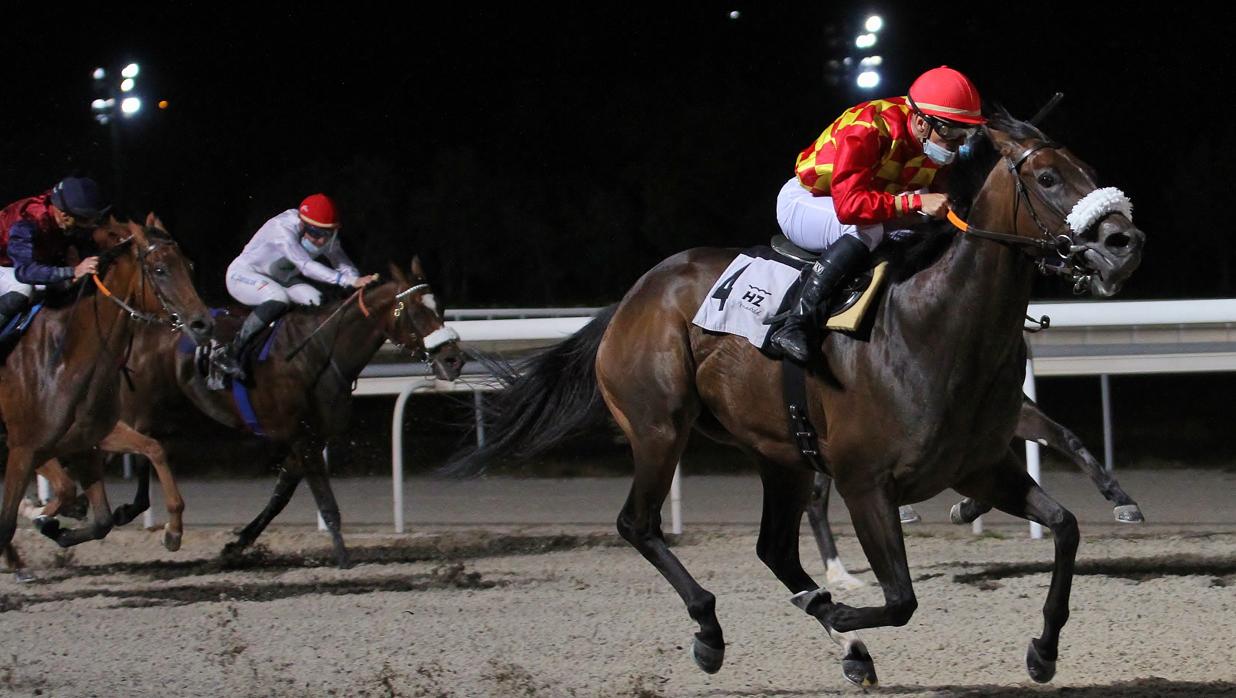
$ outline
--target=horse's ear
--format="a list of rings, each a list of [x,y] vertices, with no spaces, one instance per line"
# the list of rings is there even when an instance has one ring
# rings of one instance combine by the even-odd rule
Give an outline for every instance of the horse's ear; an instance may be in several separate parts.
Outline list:
[[[130,221],[128,225],[133,240],[142,248],[148,247],[149,243],[144,230],[142,226]]]
[[[411,285],[402,270],[394,263],[389,263],[389,270],[392,277],[394,279],[402,286],[406,287]]]
[[[1007,133],[992,128],[984,125],[983,129],[989,140],[1001,155],[1007,157],[1011,157],[1020,153],[1022,146],[1011,139]]]
[[[165,231],[166,229],[161,220],[151,210],[148,214],[145,225],[149,228],[154,228]]]
[[[419,257],[419,255],[414,255],[411,261],[410,268],[413,278],[424,278],[425,276]]]

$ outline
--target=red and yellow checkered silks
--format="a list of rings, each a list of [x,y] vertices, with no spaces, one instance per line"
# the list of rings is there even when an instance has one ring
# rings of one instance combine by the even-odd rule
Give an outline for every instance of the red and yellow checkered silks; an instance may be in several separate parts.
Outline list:
[[[903,193],[930,187],[941,167],[925,156],[921,146],[910,130],[909,121],[911,111],[905,97],[893,97],[865,102],[848,109],[799,155],[795,169],[801,184],[816,196],[832,196],[838,220],[844,224],[863,225],[883,222],[920,209],[919,196]]]

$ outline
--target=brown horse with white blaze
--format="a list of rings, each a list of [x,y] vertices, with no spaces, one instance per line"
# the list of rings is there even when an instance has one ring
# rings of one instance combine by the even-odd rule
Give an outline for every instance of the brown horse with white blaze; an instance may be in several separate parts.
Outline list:
[[[1033,482],[1010,447],[1022,396],[1024,353],[1022,325],[1038,260],[1058,252],[1098,298],[1114,294],[1140,263],[1145,235],[1133,225],[1122,193],[1097,187],[1090,167],[1032,126],[999,112],[973,144],[976,155],[957,165],[951,181],[953,206],[970,224],[966,234],[932,222],[909,252],[893,255],[891,280],[864,335],[825,334],[807,372],[809,415],[819,434],[818,448],[851,515],[857,537],[884,591],[885,605],[855,608],[832,600],[801,567],[798,548],[800,524],[814,477],[788,433],[789,416],[781,392],[781,366],[741,338],[708,332],[692,324],[693,316],[736,251],[702,248],[673,255],[643,276],[620,302],[570,339],[532,362],[513,386],[494,397],[516,416],[487,428],[487,447],[453,463],[447,471],[466,475],[511,452],[532,456],[554,444],[541,434],[567,435],[570,423],[590,423],[589,407],[599,396],[631,443],[635,468],[631,492],[618,518],[618,531],[671,582],[699,626],[691,655],[705,672],[719,671],[726,647],[713,595],[701,586],[665,544],[659,514],[691,428],[740,447],[757,460],[764,488],[764,509],[756,552],[792,594],[794,603],[843,639],[845,678],[858,683],[875,684],[874,662],[852,630],[908,623],[917,606],[898,517],[898,505],[922,501],[950,487],[1011,514],[1041,523],[1053,530],[1056,556],[1041,636],[1031,641],[1026,661],[1032,679],[1047,682],[1054,674],[1060,631],[1066,620],[1078,535],[1075,518]]]

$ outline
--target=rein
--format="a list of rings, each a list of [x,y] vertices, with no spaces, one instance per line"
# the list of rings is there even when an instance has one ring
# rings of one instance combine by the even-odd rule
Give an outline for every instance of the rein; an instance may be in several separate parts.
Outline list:
[[[418,354],[424,363],[431,363],[432,359],[430,353],[439,346],[450,341],[457,341],[459,336],[444,326],[430,335],[422,338],[419,334],[413,331],[413,335],[421,340],[420,350],[414,350],[396,339],[383,324],[378,324],[387,341],[397,347],[414,355]],[[291,360],[329,323],[355,299],[359,309],[366,318],[372,319],[372,314],[365,304],[364,288],[359,288],[326,318],[304,339],[285,355],[285,360]],[[427,283],[419,283],[394,295],[395,304],[391,312],[391,318],[397,322],[407,309],[406,299],[415,293],[428,291],[431,286]],[[435,341],[435,335],[442,333]]]

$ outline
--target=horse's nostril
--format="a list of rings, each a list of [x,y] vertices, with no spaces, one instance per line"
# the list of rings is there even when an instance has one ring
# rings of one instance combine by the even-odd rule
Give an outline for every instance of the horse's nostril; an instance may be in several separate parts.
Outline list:
[[[1121,249],[1127,247],[1131,241],[1130,236],[1124,233],[1116,233],[1106,237],[1104,240],[1104,246],[1115,249]]]

